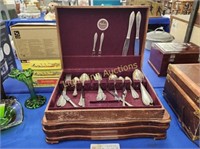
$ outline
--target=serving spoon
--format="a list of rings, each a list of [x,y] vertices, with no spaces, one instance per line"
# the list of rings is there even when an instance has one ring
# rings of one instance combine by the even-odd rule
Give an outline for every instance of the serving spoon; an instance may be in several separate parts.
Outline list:
[[[144,76],[142,72],[138,69],[135,69],[135,70],[132,75],[133,80],[137,80],[140,81],[140,87],[142,99],[143,104],[147,106],[153,104],[153,99],[152,98],[142,83],[143,79],[144,81]]]

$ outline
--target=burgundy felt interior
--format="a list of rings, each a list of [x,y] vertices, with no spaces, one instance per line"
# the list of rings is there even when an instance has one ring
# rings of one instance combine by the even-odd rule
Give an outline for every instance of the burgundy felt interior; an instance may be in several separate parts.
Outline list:
[[[141,55],[137,56],[134,56],[135,29],[135,20],[131,34],[129,51],[127,56],[122,56],[122,51],[128,28],[129,15],[133,11],[135,11],[135,15],[139,10],[141,12],[142,18],[140,30],[140,55],[142,50],[142,46],[145,42],[145,31],[146,31],[148,7],[120,7],[116,8],[112,7],[81,7],[58,7],[56,12],[57,18],[58,35],[60,36],[60,42],[63,65],[63,72],[55,89],[51,98],[49,109],[59,110],[62,109],[73,109],[72,105],[68,102],[64,107],[57,107],[56,103],[62,91],[63,87],[62,83],[65,78],[66,74],[72,74],[72,77],[79,77],[84,72],[91,76],[92,75],[98,72],[102,74],[103,78],[101,85],[107,97],[105,101],[96,101],[98,82],[93,80],[85,82],[85,99],[86,108],[124,108],[121,101],[115,101],[113,96],[108,93],[105,89],[114,90],[114,82],[108,79],[108,74],[104,72],[115,73],[119,76],[128,76],[132,79],[132,73],[136,68],[141,69]],[[142,82],[148,90],[154,101],[154,106],[145,106],[142,102],[141,98],[139,81],[133,81],[133,86],[139,94],[140,98],[136,100],[133,99],[130,92],[130,83],[125,80],[125,84],[128,91],[126,101],[134,106],[129,108],[161,108],[161,105],[148,81],[146,79]],[[96,31],[98,33],[98,37],[96,49],[98,50],[99,46],[99,39],[102,32],[97,27],[97,21],[102,18],[107,19],[109,23],[108,29],[104,31],[104,39],[101,56],[92,56],[93,38]],[[78,105],[80,97],[81,84],[79,82],[78,87],[78,97],[72,97],[74,86],[68,86],[67,91],[67,95]],[[121,81],[117,81],[116,86],[120,97],[122,93],[122,85]],[[82,106],[77,108],[83,108]]]
[[[113,57],[121,55],[128,28],[129,16],[133,10],[135,14],[139,11],[141,12],[142,18],[140,32],[140,45],[145,41],[144,37],[146,25],[147,17],[148,7],[140,8],[125,8],[121,7],[117,8],[108,7],[110,8],[100,7],[96,8],[90,7],[83,8],[75,7],[71,8],[71,7],[64,8],[59,6],[57,9],[57,23],[59,31],[61,50],[62,48],[63,66],[65,68],[69,68],[69,65],[73,63],[68,64],[65,60],[69,56],[82,56],[91,57],[93,45],[93,39],[96,32],[98,33],[98,38],[96,46],[97,51],[99,47],[100,37],[101,33],[104,32],[104,39],[102,47],[102,56],[109,55]],[[133,56],[134,50],[134,44],[136,31],[135,22],[137,21],[134,21],[130,39],[130,44],[128,54]],[[107,30],[103,31],[99,30],[97,26],[97,21],[102,18],[106,19],[109,22],[109,26]],[[100,58],[93,62],[97,68],[98,67],[99,61],[103,60]],[[139,50],[141,51],[141,45]],[[80,58],[79,62],[82,60]],[[123,61],[123,59],[120,60]]]

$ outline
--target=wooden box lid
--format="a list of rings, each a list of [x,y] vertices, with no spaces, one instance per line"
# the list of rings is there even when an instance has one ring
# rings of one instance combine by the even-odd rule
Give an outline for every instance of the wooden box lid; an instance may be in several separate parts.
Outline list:
[[[168,75],[169,75],[175,80],[178,85],[182,87],[182,88],[189,96],[195,103],[198,107],[200,103],[200,78],[199,80],[200,74],[200,64],[198,63],[194,63],[196,64],[170,64],[168,68]]]
[[[121,65],[126,65],[135,62],[139,68],[141,68],[141,64],[145,41],[146,37],[146,33],[148,24],[148,7],[146,6],[132,7],[134,6],[126,7],[65,7],[61,6],[56,8],[56,18],[58,33],[60,44],[60,52],[62,56],[63,69],[71,69],[75,71],[81,69],[81,71],[88,69],[97,69],[114,68]],[[136,15],[139,10],[141,14],[141,22],[139,38],[140,39],[139,48],[139,56],[134,56],[134,52],[136,31],[136,17],[135,17],[131,33],[130,40],[130,44],[127,56],[122,56],[122,51],[124,43],[127,33],[128,29],[129,17],[132,11],[134,11]],[[96,51],[98,52],[101,34],[104,33],[104,38],[102,46],[102,52],[101,56],[96,55],[92,57],[92,52],[95,32],[98,36],[96,46]]]
[[[158,49],[164,54],[200,54],[200,47],[192,43],[182,43],[176,42],[172,42],[170,43],[155,43],[152,45],[152,49]]]

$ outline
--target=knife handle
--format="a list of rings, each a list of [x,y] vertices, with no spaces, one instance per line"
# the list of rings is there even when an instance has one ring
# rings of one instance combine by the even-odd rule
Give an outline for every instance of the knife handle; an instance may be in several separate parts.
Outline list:
[[[130,36],[133,24],[135,17],[135,13],[133,10],[129,17],[129,24],[128,28],[127,37],[125,38],[130,39]]]
[[[100,40],[100,44],[99,48],[98,55],[101,55],[102,51],[102,46],[104,38],[104,33],[101,33]]]
[[[92,54],[93,55],[95,55],[95,49],[98,36],[97,31],[94,35],[93,47]]]
[[[141,14],[139,10],[136,15],[136,39],[140,38],[139,37],[140,28],[141,20]]]

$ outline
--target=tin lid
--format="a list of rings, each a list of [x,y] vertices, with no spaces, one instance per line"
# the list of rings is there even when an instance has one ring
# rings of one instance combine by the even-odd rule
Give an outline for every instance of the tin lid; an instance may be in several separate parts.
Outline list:
[[[151,41],[162,42],[168,42],[173,40],[175,38],[173,36],[168,33],[164,31],[163,27],[158,27],[160,28],[156,28],[155,30],[148,33],[147,34],[147,38],[146,39]],[[160,30],[162,31],[159,31]]]

